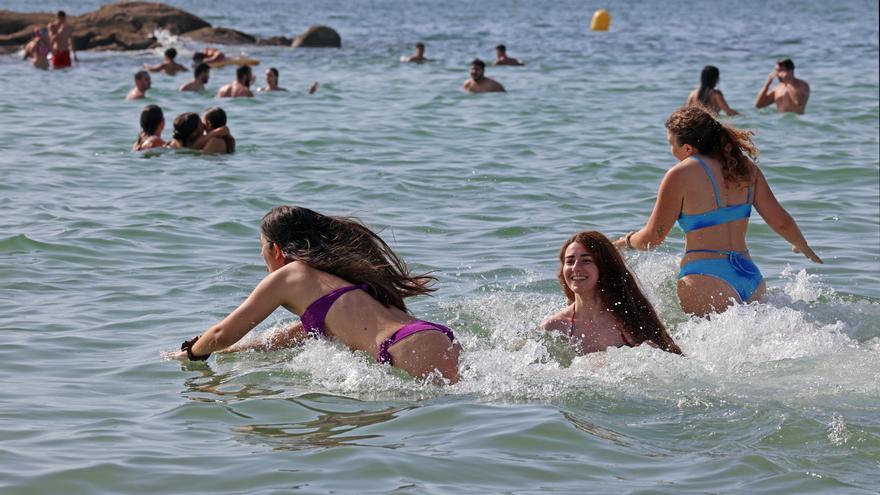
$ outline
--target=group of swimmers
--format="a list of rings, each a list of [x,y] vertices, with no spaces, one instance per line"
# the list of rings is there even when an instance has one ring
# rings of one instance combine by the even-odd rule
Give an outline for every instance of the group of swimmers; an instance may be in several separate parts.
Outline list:
[[[787,58],[778,60],[775,67],[758,93],[754,104],[756,108],[762,108],[775,103],[778,112],[791,112],[803,114],[810,95],[810,88],[807,82],[795,77],[795,65],[791,59]],[[729,116],[740,115],[728,105],[721,91],[714,88],[720,80],[720,70],[714,66],[708,65],[703,68],[700,77],[700,86],[691,92],[687,100],[688,105],[701,105],[718,115],[722,110]],[[778,84],[770,89],[771,84],[778,79]]]
[[[162,138],[162,132],[165,127],[164,113],[158,105],[147,105],[142,111],[140,117],[141,130],[136,141],[132,147],[133,151],[144,151],[156,148],[183,148],[197,150],[207,153],[234,153],[236,143],[227,126],[227,117],[225,111],[218,107],[209,108],[201,117],[197,113],[188,112],[178,115],[173,122],[173,131],[172,140],[166,142]]]
[[[67,17],[65,11],[58,11],[54,20],[45,27],[38,27],[34,29],[32,40],[25,45],[24,54],[25,59],[30,58],[32,65],[36,68],[46,70],[50,69],[50,57],[52,69],[60,69],[70,67],[72,62],[71,44],[72,28],[67,22]]]
[[[781,206],[756,162],[758,151],[751,139],[752,133],[718,121],[712,111],[698,104],[678,108],[665,122],[672,155],[678,160],[661,181],[656,204],[645,226],[613,241],[596,231],[579,232],[563,242],[559,255],[558,281],[569,304],[540,323],[541,330],[560,333],[569,338],[581,354],[605,351],[610,347],[652,346],[674,354],[683,354],[641,289],[619,250],[630,249],[645,250],[659,247],[676,222],[685,233],[685,252],[678,278],[678,294],[683,311],[700,316],[723,311],[732,305],[759,301],[765,293],[765,283],[746,246],[746,232],[753,207],[773,230],[790,243],[792,250],[819,264],[823,260],[811,249],[791,215]],[[260,222],[261,255],[269,273],[232,313],[197,337],[183,342],[180,351],[168,354],[174,359],[205,360],[213,353],[278,349],[298,345],[308,338],[334,338],[351,349],[368,353],[378,362],[398,367],[412,376],[437,383],[455,383],[460,379],[459,356],[462,349],[451,328],[415,318],[408,310],[404,299],[433,292],[431,275],[414,273],[375,232],[353,218],[328,216],[297,206],[279,206],[269,211]],[[275,330],[263,339],[240,340],[280,306],[301,316],[297,323]]]

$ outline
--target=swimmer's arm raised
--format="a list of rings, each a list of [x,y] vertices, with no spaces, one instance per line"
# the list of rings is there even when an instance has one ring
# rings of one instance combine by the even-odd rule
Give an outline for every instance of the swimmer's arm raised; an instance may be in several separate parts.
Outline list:
[[[775,98],[774,97],[775,90],[769,91],[769,87],[773,80],[778,74],[778,72],[774,70],[768,77],[767,81],[766,81],[756,97],[755,104],[755,108],[763,108],[773,103]]]
[[[165,63],[160,64],[155,66],[151,66],[146,63],[143,64],[144,69],[149,71],[152,72],[158,72],[164,69],[166,65]]]
[[[683,191],[681,187],[683,170],[680,166],[676,166],[669,170],[661,182],[653,211],[645,226],[630,236],[630,243],[633,249],[642,250],[652,249],[662,244],[681,212],[683,197]],[[613,242],[618,248],[627,247],[625,236]]]
[[[791,244],[793,252],[800,253],[815,263],[823,263],[820,257],[813,252],[793,218],[776,199],[762,172],[756,166],[756,182],[754,196],[754,204],[755,208],[768,225],[778,234]]]

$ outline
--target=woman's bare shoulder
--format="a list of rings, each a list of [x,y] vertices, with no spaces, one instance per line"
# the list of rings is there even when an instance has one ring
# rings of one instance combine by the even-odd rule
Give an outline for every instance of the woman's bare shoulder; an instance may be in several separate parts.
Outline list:
[[[570,324],[571,312],[571,305],[569,305],[558,312],[545,318],[542,322],[540,326],[543,330],[556,331],[568,330]]]

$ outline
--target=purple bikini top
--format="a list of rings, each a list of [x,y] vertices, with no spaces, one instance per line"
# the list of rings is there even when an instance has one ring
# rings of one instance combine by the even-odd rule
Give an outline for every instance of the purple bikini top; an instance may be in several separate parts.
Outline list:
[[[366,284],[361,284],[342,287],[334,290],[320,297],[310,304],[301,316],[301,321],[305,330],[313,337],[326,337],[327,335],[325,320],[327,313],[335,301],[344,294],[353,290],[359,289],[369,293],[369,286]]]

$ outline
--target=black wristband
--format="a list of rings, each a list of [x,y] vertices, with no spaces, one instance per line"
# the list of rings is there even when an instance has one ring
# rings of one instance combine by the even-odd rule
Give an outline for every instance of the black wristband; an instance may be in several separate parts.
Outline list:
[[[181,345],[181,351],[186,351],[188,359],[192,361],[204,361],[208,359],[211,354],[209,353],[203,356],[199,356],[195,355],[192,351],[192,346],[198,341],[200,336],[197,336],[190,340],[184,341]]]

